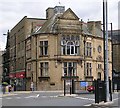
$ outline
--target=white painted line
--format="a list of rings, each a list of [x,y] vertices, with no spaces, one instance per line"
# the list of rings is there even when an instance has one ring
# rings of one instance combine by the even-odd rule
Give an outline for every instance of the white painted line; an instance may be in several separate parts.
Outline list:
[[[38,95],[35,97],[39,97],[39,93]]]
[[[91,104],[86,104],[88,105],[82,105],[85,106],[91,106]]]
[[[7,98],[5,99],[13,99],[9,97]]]
[[[80,97],[74,97],[78,99],[89,100],[95,101],[95,99],[88,98]]]
[[[36,96],[29,96],[27,97],[23,97],[25,98],[29,98],[34,97]]]
[[[48,96],[41,96],[42,98],[46,98]]]
[[[39,97],[39,93],[37,96],[33,96],[23,97],[26,98],[38,98]]]
[[[14,97],[17,99],[21,99],[21,97]]]
[[[114,99],[112,100],[114,101],[119,99],[120,98],[116,98]]]

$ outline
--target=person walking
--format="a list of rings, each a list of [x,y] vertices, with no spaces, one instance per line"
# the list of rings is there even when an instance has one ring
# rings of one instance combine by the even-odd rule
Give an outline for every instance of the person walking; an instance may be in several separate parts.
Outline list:
[[[34,85],[32,81],[31,84],[31,88],[30,86],[31,91],[34,91]]]

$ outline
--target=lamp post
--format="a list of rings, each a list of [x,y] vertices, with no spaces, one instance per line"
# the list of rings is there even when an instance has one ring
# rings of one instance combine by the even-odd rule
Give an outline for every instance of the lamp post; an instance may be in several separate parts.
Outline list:
[[[109,77],[108,70],[108,15],[107,10],[108,12],[107,7],[107,0],[103,0],[103,30],[104,44],[104,75],[105,89],[105,102],[108,102],[109,100],[109,80],[108,75]]]

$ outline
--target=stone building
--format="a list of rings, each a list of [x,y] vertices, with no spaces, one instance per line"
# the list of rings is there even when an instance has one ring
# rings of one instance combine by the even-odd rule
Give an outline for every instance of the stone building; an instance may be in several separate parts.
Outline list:
[[[24,90],[26,89],[26,85],[25,80],[26,82],[26,76],[25,72],[26,68],[26,63],[25,54],[26,56],[25,48],[26,50],[25,43],[25,39],[29,37],[31,35],[31,31],[32,32],[39,30],[46,20],[46,19],[31,18],[27,18],[27,16],[25,16],[22,20],[15,25],[10,31],[10,38],[9,36],[10,45],[9,49],[10,53],[10,60],[9,69],[10,73],[9,75],[10,79],[10,83],[15,85],[16,89],[19,90]]]
[[[120,56],[119,58],[120,50],[120,30],[112,30],[112,38],[113,52],[113,70],[117,71],[115,72],[120,72]],[[109,31],[109,36],[111,36],[111,31]]]
[[[4,51],[0,50],[0,85],[2,83],[2,79],[3,71],[3,59],[2,54],[3,56]]]
[[[34,82],[34,84],[37,90],[62,90],[63,88],[63,80],[65,79],[69,81],[70,76],[74,80],[78,81],[79,80],[84,81],[82,80],[92,81],[97,78],[104,79],[104,64],[103,43],[103,39],[101,27],[101,22],[99,21],[90,21],[86,23],[81,20],[70,8],[65,11],[65,7],[57,6],[53,8],[48,8],[46,11],[47,20],[39,30],[33,32],[30,36],[26,38],[25,44],[26,48],[25,49],[26,55],[25,59],[26,63],[26,89],[29,90],[30,88],[30,82]],[[110,38],[108,42],[109,70],[109,76],[111,77],[112,73],[112,69],[111,48],[111,41]]]

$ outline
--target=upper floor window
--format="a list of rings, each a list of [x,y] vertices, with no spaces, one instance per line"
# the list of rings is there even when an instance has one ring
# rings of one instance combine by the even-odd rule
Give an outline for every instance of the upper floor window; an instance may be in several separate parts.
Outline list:
[[[86,63],[86,76],[92,76],[92,64],[90,63]]]
[[[48,62],[41,62],[40,65],[40,76],[43,77],[47,77],[48,75]]]
[[[48,55],[48,41],[40,41],[40,54],[41,56],[46,55]]]
[[[31,44],[29,40],[26,45],[26,57],[27,59],[31,58]]]
[[[102,69],[102,64],[98,64],[98,69]]]
[[[79,36],[63,36],[61,40],[61,51],[62,55],[78,55],[79,53],[80,44],[79,43]]]
[[[99,45],[97,50],[98,50],[99,53],[101,53],[102,49],[101,45]]]
[[[63,76],[71,76],[69,75],[73,76],[76,76],[77,74],[77,63],[75,62],[64,62],[63,65]]]
[[[92,55],[92,44],[89,42],[87,42],[86,45],[86,56],[87,56],[91,57]]]

